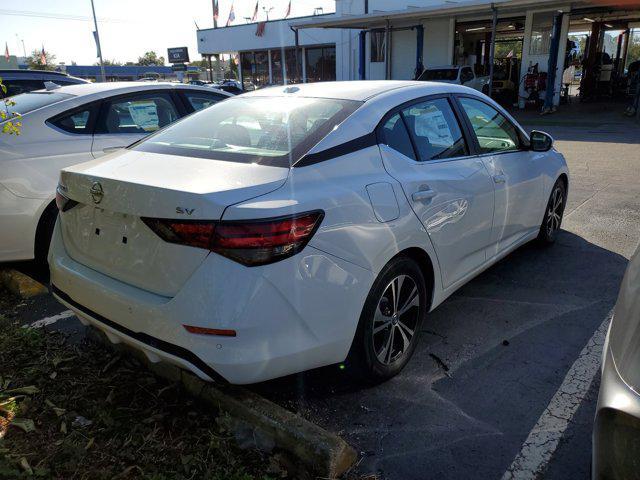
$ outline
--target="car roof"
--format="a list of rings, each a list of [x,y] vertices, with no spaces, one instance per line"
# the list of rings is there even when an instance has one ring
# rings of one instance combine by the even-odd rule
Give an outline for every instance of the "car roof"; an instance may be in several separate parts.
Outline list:
[[[84,96],[94,94],[107,94],[124,93],[147,90],[168,89],[182,88],[203,91],[209,91],[213,90],[209,87],[179,83],[148,81],[123,81],[121,82],[110,82],[92,83],[62,86],[54,90],[57,92],[69,94],[76,96]],[[222,93],[227,96],[227,91]]]
[[[386,93],[405,88],[420,86],[424,96],[433,93],[442,93],[443,88],[452,91],[456,91],[455,86],[438,83],[418,81],[382,80],[365,80],[363,81],[348,81],[322,82],[271,87],[244,93],[242,97],[290,96],[342,99],[346,100],[365,101]]]
[[[425,70],[429,70],[448,69],[458,69],[462,68],[462,66],[456,65],[441,65],[437,66],[430,66],[425,68]]]
[[[63,72],[47,70],[29,69],[0,69],[0,76],[7,74],[22,74],[26,76],[31,76],[45,74],[52,75],[68,77],[68,74]]]

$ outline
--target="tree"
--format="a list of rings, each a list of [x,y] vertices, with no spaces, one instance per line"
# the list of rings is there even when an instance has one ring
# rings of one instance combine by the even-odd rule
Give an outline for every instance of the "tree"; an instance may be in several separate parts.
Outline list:
[[[138,58],[137,65],[143,66],[158,65],[164,65],[165,61],[164,57],[157,55],[155,51],[147,51],[143,56]]]
[[[117,61],[114,59],[108,60],[110,59],[104,59],[103,62],[104,66],[121,66],[124,64],[121,62]],[[97,62],[93,65],[98,66],[100,66],[100,64],[101,63]]]
[[[0,101],[0,123],[2,123],[0,130],[0,134],[10,134],[20,135],[20,128],[22,125],[20,121],[20,114],[9,110],[8,108],[16,104],[10,98],[2,98]],[[7,92],[6,86],[2,83],[2,79],[0,77],[0,94],[4,97]]]
[[[43,51],[35,49],[27,59],[27,64],[29,69],[42,70],[55,70],[56,66],[55,62],[56,56],[48,52],[44,51],[44,55],[45,63],[42,62],[43,58]]]

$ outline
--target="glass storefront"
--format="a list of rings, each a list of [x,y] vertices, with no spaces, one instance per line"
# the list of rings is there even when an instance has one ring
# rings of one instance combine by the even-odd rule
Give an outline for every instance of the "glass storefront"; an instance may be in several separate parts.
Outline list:
[[[244,52],[240,54],[241,60],[241,66],[243,83],[251,88],[250,85],[254,85],[257,88],[269,84],[269,71],[267,51],[259,51],[257,52]]]
[[[288,48],[257,51],[240,53],[240,64],[243,82],[247,89],[259,88],[269,84],[269,53],[271,57],[271,83],[275,85],[302,83],[302,79],[303,62],[302,48],[298,49],[296,62],[296,48]],[[336,59],[335,46],[323,46],[321,47],[309,47],[304,49],[304,57],[307,82],[331,81],[336,79]]]
[[[336,57],[335,46],[323,47],[307,48],[305,52],[306,54],[306,72],[307,82],[332,81],[336,79]]]

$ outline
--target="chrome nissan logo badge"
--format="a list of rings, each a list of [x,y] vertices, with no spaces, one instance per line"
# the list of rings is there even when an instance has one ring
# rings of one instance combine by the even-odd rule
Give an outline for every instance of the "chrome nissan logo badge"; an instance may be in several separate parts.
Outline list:
[[[104,194],[104,192],[102,186],[99,182],[94,182],[91,187],[90,189],[90,193],[94,203],[98,204],[102,201]]]

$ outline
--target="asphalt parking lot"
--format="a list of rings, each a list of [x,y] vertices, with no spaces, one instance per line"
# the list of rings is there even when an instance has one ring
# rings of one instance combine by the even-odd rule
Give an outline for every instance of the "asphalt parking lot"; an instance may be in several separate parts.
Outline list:
[[[539,474],[548,479],[588,479],[591,428],[598,388],[599,344],[627,262],[640,238],[640,125],[611,113],[591,117],[560,115],[551,117],[521,116],[527,127],[546,130],[556,138],[556,146],[567,158],[571,174],[568,204],[559,240],[552,248],[542,249],[534,245],[526,245],[462,288],[430,315],[412,361],[399,376],[374,389],[347,383],[337,367],[257,385],[254,389],[345,438],[362,454],[357,469],[362,474],[372,473],[386,479],[447,479],[534,478]],[[54,316],[66,309],[45,295],[17,312],[26,323]],[[72,340],[84,334],[75,317],[66,317],[49,326],[69,333]]]

